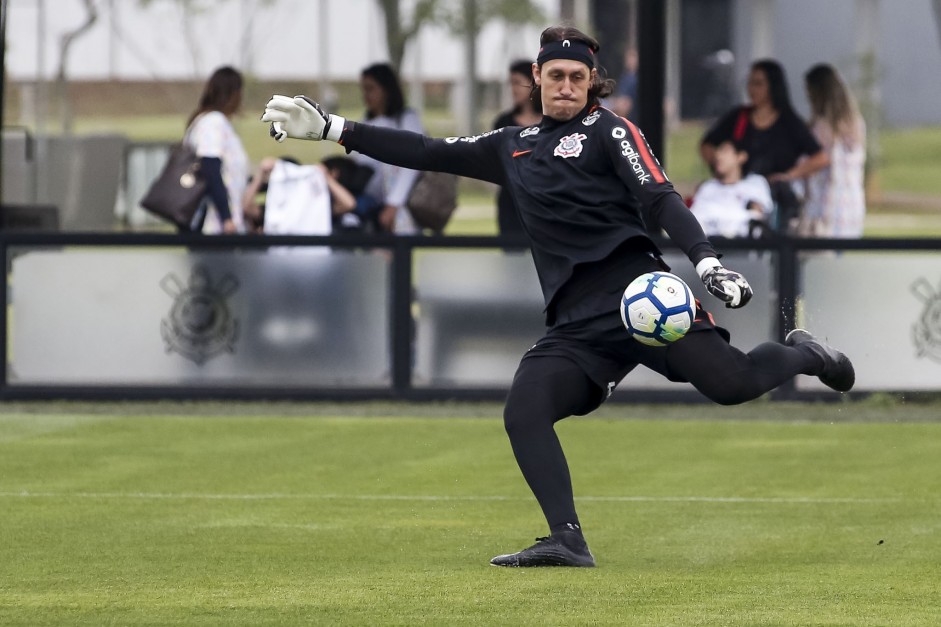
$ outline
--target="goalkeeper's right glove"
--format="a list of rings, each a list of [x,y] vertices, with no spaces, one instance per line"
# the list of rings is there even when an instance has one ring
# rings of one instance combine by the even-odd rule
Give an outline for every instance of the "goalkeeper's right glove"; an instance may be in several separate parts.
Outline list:
[[[267,104],[261,121],[271,123],[270,132],[272,137],[281,142],[287,137],[317,141],[324,140],[338,141],[344,129],[345,119],[339,116],[325,113],[319,104],[302,95],[292,98],[275,94]]]

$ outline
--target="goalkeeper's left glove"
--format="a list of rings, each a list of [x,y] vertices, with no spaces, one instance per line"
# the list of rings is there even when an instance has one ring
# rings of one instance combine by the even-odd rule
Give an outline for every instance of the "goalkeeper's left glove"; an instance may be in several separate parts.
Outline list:
[[[325,113],[319,104],[303,95],[292,98],[275,94],[268,103],[261,120],[271,123],[270,134],[280,143],[287,137],[317,141],[325,140],[338,141],[344,129],[345,119],[339,116]]]
[[[739,308],[745,306],[753,296],[753,292],[744,276],[736,272],[724,268],[716,257],[711,257],[702,260],[697,264],[696,269],[708,291],[714,296],[725,302],[727,308]]]

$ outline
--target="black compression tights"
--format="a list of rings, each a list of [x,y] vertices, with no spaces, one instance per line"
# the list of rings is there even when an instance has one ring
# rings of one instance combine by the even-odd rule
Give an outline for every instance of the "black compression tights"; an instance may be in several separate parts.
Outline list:
[[[553,425],[565,417],[586,413],[596,407],[602,391],[575,363],[564,357],[545,356],[523,359],[516,374],[505,405],[504,421],[514,454],[524,477],[534,494],[552,530],[559,530],[569,523],[578,523],[567,462]],[[820,365],[809,351],[766,342],[747,354],[732,347],[714,332],[692,333],[681,342],[669,348],[662,363],[650,365],[661,373],[665,367],[677,378],[687,379],[702,393],[718,404],[735,404],[754,399],[797,374],[814,374]]]

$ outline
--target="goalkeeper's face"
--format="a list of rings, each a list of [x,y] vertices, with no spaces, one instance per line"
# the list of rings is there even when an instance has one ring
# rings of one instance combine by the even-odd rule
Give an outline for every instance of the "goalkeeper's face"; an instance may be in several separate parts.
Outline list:
[[[582,62],[568,59],[555,59],[546,62],[534,72],[534,78],[541,91],[541,96],[544,114],[556,120],[565,121],[572,119],[586,106],[595,71]]]

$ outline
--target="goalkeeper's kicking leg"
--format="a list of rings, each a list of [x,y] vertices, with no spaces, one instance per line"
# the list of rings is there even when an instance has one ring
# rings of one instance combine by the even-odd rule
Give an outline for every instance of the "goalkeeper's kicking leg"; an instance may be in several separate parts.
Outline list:
[[[603,401],[606,390],[586,374],[582,366],[564,356],[530,354],[522,360],[510,390],[504,412],[505,426],[518,464],[546,518],[551,533],[530,547],[516,553],[497,556],[490,563],[500,566],[594,566],[594,559],[584,539],[575,506],[569,469],[553,424],[567,416],[588,414]],[[846,357],[802,330],[791,331],[784,345],[771,342],[763,343],[747,354],[731,346],[714,326],[691,332],[686,338],[666,348],[641,351],[647,355],[640,362],[673,380],[690,382],[709,399],[724,405],[740,404],[758,397],[798,374],[815,375],[835,390],[845,391],[852,387],[854,379],[853,366]],[[621,365],[621,374],[631,368],[629,361]],[[626,346],[637,349],[631,339]]]
[[[663,363],[646,365],[675,381],[689,382],[708,398],[719,404],[728,405],[740,404],[759,397],[799,374],[817,376],[825,384],[837,391],[844,392],[852,388],[855,381],[855,372],[849,359],[842,353],[815,338],[805,330],[797,329],[788,334],[785,344],[773,342],[762,343],[746,354],[729,344],[715,329],[689,333],[685,338],[666,348]]]

